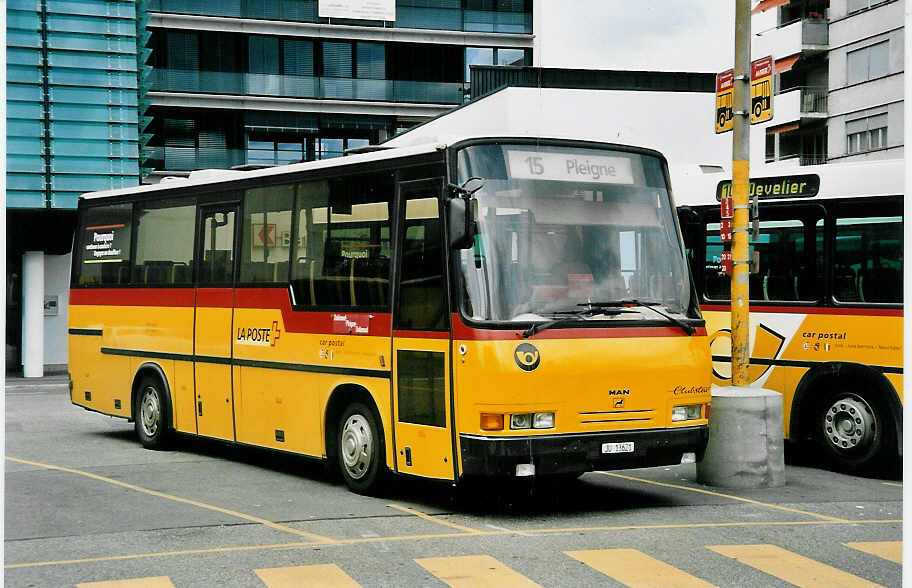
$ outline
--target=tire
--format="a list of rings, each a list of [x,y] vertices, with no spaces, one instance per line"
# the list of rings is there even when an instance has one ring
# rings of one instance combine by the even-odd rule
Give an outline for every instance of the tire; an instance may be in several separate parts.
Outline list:
[[[165,448],[170,437],[170,407],[164,387],[158,378],[146,376],[141,379],[136,398],[134,423],[136,433],[143,447],[150,449],[161,449]]]
[[[823,397],[815,406],[809,426],[816,444],[821,447],[826,464],[839,471],[850,474],[878,474],[888,463],[891,456],[895,455],[896,447],[893,420],[880,397],[870,391],[870,385],[862,380],[843,385]]]
[[[385,453],[385,444],[382,430],[379,426],[375,412],[363,404],[358,402],[348,406],[340,418],[338,430],[338,455],[339,469],[348,488],[357,494],[376,495],[380,490],[386,474]]]

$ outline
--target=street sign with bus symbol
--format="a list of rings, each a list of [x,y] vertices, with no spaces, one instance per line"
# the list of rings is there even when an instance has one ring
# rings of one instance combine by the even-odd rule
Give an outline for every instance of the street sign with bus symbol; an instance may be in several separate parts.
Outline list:
[[[773,62],[771,55],[751,63],[750,100],[750,125],[770,121],[773,116],[772,82]],[[730,69],[716,75],[715,130],[717,134],[733,130],[733,89],[734,71]]]
[[[716,90],[715,131],[717,134],[727,132],[733,130],[733,70],[727,70],[716,75]]]
[[[751,101],[750,124],[756,124],[771,120],[773,116],[772,103],[772,81],[773,61],[771,56],[766,57],[752,62],[751,67]]]

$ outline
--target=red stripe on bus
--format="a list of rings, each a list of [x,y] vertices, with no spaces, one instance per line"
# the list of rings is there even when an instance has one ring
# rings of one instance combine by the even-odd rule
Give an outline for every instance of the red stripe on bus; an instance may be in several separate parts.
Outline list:
[[[225,308],[230,309],[233,304],[233,288],[198,288],[196,291],[196,306],[207,308]]]
[[[794,306],[761,306],[752,304],[750,307],[750,312],[755,313],[778,313],[811,314],[854,315],[879,316],[903,316],[903,309],[871,308],[847,307],[816,307]],[[701,311],[730,311],[730,305],[701,305]]]
[[[391,313],[366,312],[355,309],[332,311],[294,311],[291,306],[288,288],[240,288],[235,291],[235,308],[252,309],[276,309],[281,311],[285,328],[287,332],[347,335],[339,331],[339,324],[335,319],[337,315],[370,315],[367,336],[382,336],[389,337],[391,333]]]
[[[195,303],[195,292],[193,288],[87,288],[83,289],[70,289],[69,305],[139,306],[178,307],[193,307]]]
[[[546,339],[578,339],[601,338],[629,338],[688,336],[682,329],[676,326],[667,327],[625,327],[603,328],[559,328],[541,331],[532,336],[527,340]],[[522,335],[523,329],[511,330],[479,329],[465,325],[455,313],[452,317],[454,339],[465,340],[525,340]],[[694,336],[706,336],[706,330],[703,326],[695,329]]]

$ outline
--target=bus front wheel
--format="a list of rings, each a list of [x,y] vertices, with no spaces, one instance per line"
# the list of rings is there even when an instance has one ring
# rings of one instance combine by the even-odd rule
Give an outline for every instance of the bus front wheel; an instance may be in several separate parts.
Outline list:
[[[385,469],[385,446],[381,430],[374,412],[362,403],[353,403],[343,412],[339,426],[338,453],[340,469],[346,484],[353,491],[360,494],[375,494],[379,491]]]
[[[147,376],[141,380],[138,390],[134,422],[137,435],[142,445],[149,449],[160,449],[164,447],[168,438],[168,405],[163,386],[158,379]]]
[[[853,390],[839,389],[827,395],[817,405],[813,421],[813,435],[823,450],[829,464],[835,468],[846,473],[877,473],[880,467],[884,465],[891,448],[891,431],[889,415],[877,396],[863,389]]]

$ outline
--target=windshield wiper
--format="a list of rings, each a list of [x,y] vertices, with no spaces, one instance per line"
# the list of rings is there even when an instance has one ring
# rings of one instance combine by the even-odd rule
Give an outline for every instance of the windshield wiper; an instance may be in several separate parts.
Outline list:
[[[577,306],[587,306],[584,310],[593,309],[618,308],[635,305],[645,307],[662,316],[677,326],[683,329],[690,337],[696,330],[693,326],[684,321],[662,311],[657,308],[660,304],[655,302],[637,299],[624,299],[615,301],[601,302],[591,302],[579,304]]]
[[[572,311],[561,311],[568,312],[568,316],[562,316],[547,322],[533,324],[530,328],[526,329],[522,334],[523,338],[528,338],[536,333],[556,326],[562,323],[573,321],[584,316],[598,314],[615,316],[619,314],[636,312],[619,307],[622,305],[609,304],[604,306],[595,303],[591,304],[584,304],[588,308]]]

